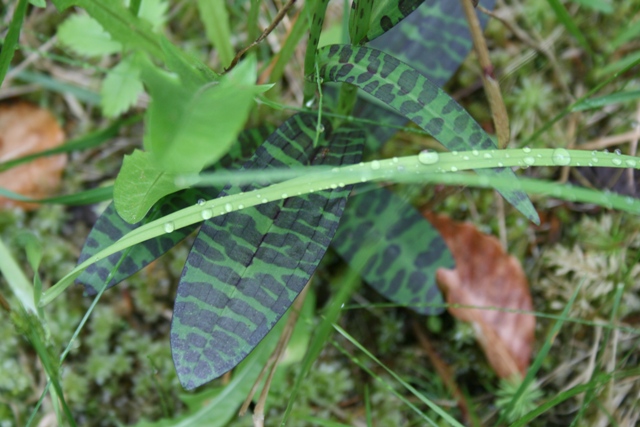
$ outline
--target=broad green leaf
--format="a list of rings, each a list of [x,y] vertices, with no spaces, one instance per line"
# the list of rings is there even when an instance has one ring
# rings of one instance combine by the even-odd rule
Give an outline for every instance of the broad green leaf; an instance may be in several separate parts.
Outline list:
[[[76,282],[84,284],[87,292],[92,295],[97,293],[105,283],[111,287],[137,272],[169,250],[194,230],[195,226],[177,230],[160,238],[150,240],[131,247],[126,251],[120,252],[98,262],[90,267],[79,276]],[[146,223],[184,207],[194,205],[201,199],[209,199],[217,196],[221,189],[212,187],[186,190],[173,194],[162,199],[147,217],[139,223],[131,224],[122,219],[117,213],[114,204],[109,205],[98,219],[86,240],[78,261],[80,263],[112,244],[128,233]],[[222,158],[211,170],[217,170],[235,167],[245,161],[252,155],[256,147],[269,135],[271,127],[263,127],[242,132],[237,143],[233,146],[228,155]],[[107,284],[107,279],[112,271],[115,272]]]
[[[29,0],[29,2],[33,5],[37,7],[43,8],[46,7],[46,3],[45,0]]]
[[[219,82],[211,82],[199,87],[188,86],[176,76],[165,73],[148,62],[143,66],[142,77],[152,97],[152,102],[148,110],[144,145],[161,167],[169,172],[180,173],[199,172],[206,166],[215,162],[227,152],[244,125],[253,104],[253,99],[255,95],[265,90],[265,86],[255,86],[256,66],[255,60],[245,60],[229,74],[221,78]]]
[[[120,52],[123,50],[121,43],[112,39],[109,33],[94,19],[87,15],[80,15],[76,14],[71,16],[60,25],[57,32],[58,38],[60,42],[79,54],[94,57],[99,57]]]
[[[140,68],[134,61],[133,57],[129,56],[123,60],[111,70],[107,72],[106,78],[103,82],[101,90],[101,101],[103,114],[108,117],[114,117],[120,115],[128,109],[137,101],[138,97],[143,91],[143,86],[140,80]]]
[[[218,377],[234,367],[249,354],[284,313],[310,278],[328,247],[338,226],[351,186],[336,188],[269,202],[266,198],[260,205],[211,219],[203,224],[183,270],[175,302],[171,333],[172,354],[180,382],[189,390]],[[333,132],[327,122],[318,147],[313,148],[316,131],[316,116],[299,114],[286,121],[258,150],[246,167],[252,169],[263,169],[311,164],[324,165],[352,164],[360,160],[364,133],[351,128],[342,128]],[[265,187],[259,184],[227,188],[220,195],[235,194]],[[232,208],[220,205],[223,212]]]
[[[134,150],[132,154],[125,156],[122,167],[116,179],[114,187],[114,197],[115,207],[119,215],[126,221],[132,224],[141,221],[154,204],[166,195],[174,193],[182,189],[175,184],[176,175],[167,172],[160,168],[152,161],[150,153],[138,150]]]
[[[231,32],[229,28],[229,18],[225,3],[218,0],[197,0],[197,4],[201,19],[205,27],[207,37],[212,44],[220,58],[223,67],[229,66],[235,55],[231,41]]]
[[[344,82],[355,85],[384,103],[412,121],[429,133],[451,151],[496,148],[496,144],[467,112],[448,95],[416,70],[393,57],[375,49],[348,45],[331,45],[319,50],[320,75],[325,81]],[[521,191],[504,191],[500,193],[528,218],[535,222],[539,221],[538,215],[527,196]],[[499,168],[490,170],[478,170],[478,174],[502,176],[506,179],[515,179],[515,174],[510,169]]]
[[[437,268],[454,268],[454,260],[444,241],[439,234],[423,216],[400,198],[386,189],[379,188],[350,197],[348,204],[332,245],[341,256],[351,265],[362,265],[363,269],[360,273],[366,282],[384,296],[394,302],[405,305],[421,314],[434,314],[442,312],[443,299],[435,280]]]

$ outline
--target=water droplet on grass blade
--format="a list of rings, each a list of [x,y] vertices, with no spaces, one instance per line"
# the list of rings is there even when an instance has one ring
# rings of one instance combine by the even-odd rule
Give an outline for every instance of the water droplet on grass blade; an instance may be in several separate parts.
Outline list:
[[[198,200],[197,203],[198,206],[202,206],[206,203],[205,199],[202,199],[202,198]]]
[[[622,163],[622,161],[620,159],[616,158],[612,158],[611,160],[612,164],[616,166],[620,166]]]
[[[570,165],[571,159],[569,152],[566,149],[562,148],[557,148],[553,151],[552,156],[552,161],[555,165],[562,166]]]
[[[426,150],[422,150],[419,154],[418,157],[418,161],[423,164],[428,165],[437,163],[439,159],[439,155],[437,152],[433,151]]]
[[[635,168],[637,163],[636,162],[635,160],[625,160],[625,164],[630,167]]]
[[[523,160],[526,165],[530,166],[535,164],[535,158],[530,156],[528,156],[523,159]]]
[[[201,215],[203,219],[203,220],[207,220],[213,217],[213,210],[211,209],[204,209],[203,211],[202,209]]]
[[[376,170],[380,169],[380,162],[377,160],[375,160],[371,162],[371,168],[372,170]]]
[[[164,230],[166,233],[170,233],[174,231],[175,227],[174,223],[172,222],[168,222],[164,224]]]
[[[225,207],[226,212],[231,212],[233,209],[233,207],[231,203],[227,203],[226,202]]]

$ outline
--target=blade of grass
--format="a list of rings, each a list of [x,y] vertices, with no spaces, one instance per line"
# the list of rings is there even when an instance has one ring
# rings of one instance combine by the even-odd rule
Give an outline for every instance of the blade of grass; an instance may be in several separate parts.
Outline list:
[[[2,85],[17,46],[20,32],[25,17],[28,4],[28,0],[19,0],[17,4],[11,21],[9,25],[9,29],[1,49],[0,52],[0,86]]]
[[[1,188],[0,189],[0,196],[13,200],[31,203],[52,204],[61,204],[71,206],[87,205],[109,200],[113,197],[113,186],[108,186],[88,190],[72,194],[53,197],[49,198],[35,199],[21,195],[17,193]]]
[[[530,383],[534,380],[535,376],[541,367],[546,357],[550,350],[553,343],[561,328],[569,317],[570,310],[582,286],[582,281],[577,287],[565,306],[559,319],[551,329],[546,338],[542,347],[528,370],[526,375],[512,399],[510,403],[505,408],[495,425],[498,426],[502,424],[506,415],[510,413],[517,402],[519,401],[523,394],[528,388]]]
[[[116,136],[121,128],[134,124],[142,120],[142,115],[137,115],[117,121],[105,128],[93,132],[73,140],[69,141],[61,146],[51,149],[9,160],[0,164],[0,172],[8,170],[21,164],[29,162],[38,158],[50,156],[57,154],[83,150],[95,147]]]
[[[217,0],[198,0],[197,3],[201,18],[204,25],[207,37],[216,50],[222,64],[224,68],[228,67],[234,57],[234,50],[231,41],[231,34],[229,26],[229,17],[226,7],[225,2],[221,2]]]
[[[444,419],[450,425],[458,427],[463,427],[460,423],[452,417],[444,410],[421,393],[418,392],[415,388],[405,381],[397,374],[393,370],[389,368],[378,359],[347,332],[338,325],[334,324],[333,327],[344,337],[361,351],[369,358],[382,368],[388,373],[406,389]],[[432,425],[437,426],[438,424],[433,423]]]
[[[593,52],[588,42],[568,12],[559,0],[547,0],[548,3],[558,19],[570,33],[589,55],[593,56]]]

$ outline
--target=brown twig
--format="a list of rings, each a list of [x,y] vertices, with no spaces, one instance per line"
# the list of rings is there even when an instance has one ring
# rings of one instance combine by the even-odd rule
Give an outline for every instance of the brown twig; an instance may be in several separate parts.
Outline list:
[[[472,37],[474,46],[482,72],[482,80],[494,120],[499,148],[505,148],[508,144],[510,136],[508,115],[502,97],[498,81],[495,78],[493,65],[490,60],[486,43],[472,0],[460,0],[462,4]]]
[[[225,73],[229,72],[229,71],[235,67],[243,55],[249,50],[258,44],[268,36],[282,20],[285,16],[288,11],[294,4],[297,0],[289,0],[278,13],[271,24],[270,24],[256,40],[236,54],[229,67],[225,69]]]

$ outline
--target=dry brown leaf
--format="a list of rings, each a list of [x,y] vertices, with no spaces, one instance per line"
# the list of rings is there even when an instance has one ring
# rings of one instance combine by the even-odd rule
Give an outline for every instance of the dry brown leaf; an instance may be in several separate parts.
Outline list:
[[[456,262],[456,270],[438,269],[436,275],[438,283],[446,297],[447,303],[485,307],[498,307],[513,310],[532,311],[532,302],[527,279],[518,260],[504,252],[497,238],[479,232],[471,223],[456,223],[447,217],[426,212],[425,216],[439,231],[453,255]],[[458,319],[469,322],[473,325],[477,338],[493,368],[500,377],[506,378],[516,374],[524,375],[529,365],[534,337],[535,319],[534,315],[507,312],[490,308],[486,309],[454,308],[450,307],[449,312]]]
[[[0,105],[0,163],[20,157],[56,147],[62,144],[65,138],[64,133],[51,113],[31,104],[23,102]],[[54,156],[41,158],[0,173],[0,187],[33,198],[40,198],[51,196],[59,185],[62,173],[67,161],[66,155],[61,154]],[[0,197],[0,209],[18,206],[28,211],[37,208],[39,204],[20,202]]]

